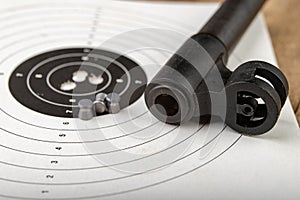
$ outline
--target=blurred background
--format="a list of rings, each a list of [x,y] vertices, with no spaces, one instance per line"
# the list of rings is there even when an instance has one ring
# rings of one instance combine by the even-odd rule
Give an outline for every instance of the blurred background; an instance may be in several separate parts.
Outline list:
[[[300,0],[268,0],[263,9],[266,20],[270,33],[278,62],[280,67],[287,77],[289,81],[290,87],[290,98],[296,115],[299,123],[300,124],[300,58]],[[217,0],[189,0],[188,1],[199,2],[221,2],[225,1]],[[175,0],[177,1],[187,1],[187,0]],[[168,0],[173,2],[174,0]]]

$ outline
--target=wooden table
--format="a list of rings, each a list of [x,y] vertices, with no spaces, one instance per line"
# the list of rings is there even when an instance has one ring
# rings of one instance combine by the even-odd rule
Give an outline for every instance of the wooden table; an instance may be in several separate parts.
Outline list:
[[[265,6],[264,11],[266,19],[273,43],[277,57],[280,67],[286,75],[288,79],[290,86],[290,98],[299,123],[300,125],[300,87],[298,87],[300,84],[300,66],[299,68],[300,60],[300,16],[299,12],[300,6],[300,0],[269,0]]]
[[[268,0],[263,9],[266,19],[277,57],[278,61],[280,67],[287,77],[290,85],[290,98],[299,123],[300,125],[300,86],[300,67],[297,66],[300,65],[300,16],[299,12],[300,8],[300,0]],[[221,0],[191,0],[189,1],[208,2],[221,2]]]

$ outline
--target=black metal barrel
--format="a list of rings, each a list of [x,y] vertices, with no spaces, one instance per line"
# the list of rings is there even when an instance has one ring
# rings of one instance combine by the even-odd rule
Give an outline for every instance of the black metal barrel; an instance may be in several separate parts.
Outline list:
[[[265,2],[265,0],[226,0],[222,5],[205,26],[201,29],[200,33],[206,33],[212,35],[220,40],[224,44],[228,51],[232,51],[239,40],[249,25],[255,17]]]
[[[259,11],[265,1],[263,0],[226,0],[214,15],[200,31],[185,42],[177,52],[173,55],[156,75],[146,88],[145,95],[146,105],[155,117],[164,122],[172,124],[178,124],[187,121],[196,116],[209,114],[210,103],[208,89],[205,83],[206,80],[212,80],[219,77],[214,77],[216,65],[223,79],[226,80],[231,73],[225,66],[228,55],[233,49],[251,22]]]

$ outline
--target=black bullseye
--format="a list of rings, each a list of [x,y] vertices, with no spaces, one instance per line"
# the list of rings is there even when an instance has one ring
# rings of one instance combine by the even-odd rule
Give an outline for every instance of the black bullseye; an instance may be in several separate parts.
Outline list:
[[[121,98],[120,107],[124,108],[138,100],[143,93],[147,83],[147,79],[144,71],[139,65],[127,57],[111,52],[98,49],[80,48],[74,48],[70,49],[63,49],[46,52],[35,56],[25,61],[18,66],[11,75],[9,82],[10,91],[16,100],[27,108],[43,114],[59,117],[64,117],[69,118],[78,117],[78,102],[82,99],[87,99],[94,100],[96,94],[100,92],[109,93],[114,92],[119,94]]]

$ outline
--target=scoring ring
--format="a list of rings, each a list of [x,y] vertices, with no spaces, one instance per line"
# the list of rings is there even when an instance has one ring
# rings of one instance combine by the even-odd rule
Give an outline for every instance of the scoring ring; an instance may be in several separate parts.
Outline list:
[[[50,80],[51,75],[56,72],[56,71],[65,67],[69,67],[73,65],[79,65],[82,63],[78,62],[71,62],[73,63],[68,63],[60,65],[52,69],[47,75],[46,80],[49,87],[56,92],[64,95],[75,96],[81,96],[92,95],[100,92],[107,88],[111,83],[112,79],[111,74],[110,72],[100,65],[97,65],[93,63],[84,63],[92,67],[99,68],[104,72],[102,73],[106,73],[108,77],[108,81],[107,81],[106,85],[99,89],[93,92],[80,94],[63,92],[60,90],[56,89],[53,85]],[[30,86],[31,85],[27,86],[30,87]]]
[[[120,103],[121,108],[124,108],[138,100],[143,93],[147,83],[147,78],[145,73],[139,65],[127,57],[111,52],[105,50],[84,48],[71,48],[69,49],[62,49],[50,51],[35,56],[20,64],[11,75],[9,82],[10,91],[15,99],[23,105],[28,108],[43,114],[60,117],[66,117],[70,118],[77,117],[78,111],[77,103],[82,99],[89,99],[94,100],[97,93],[102,92],[108,93],[117,91],[123,100]],[[61,71],[68,68],[75,68],[78,70],[82,68],[92,68],[101,72],[105,78],[104,82],[96,85],[91,85],[87,80],[85,84],[90,84],[93,89],[88,92],[83,92],[77,93],[74,89],[69,93],[60,90],[51,83],[51,76],[57,71]],[[74,72],[66,74],[61,72],[58,77],[62,76],[64,79]],[[85,56],[91,59],[87,61],[82,59]],[[118,82],[119,79],[122,78],[122,83]],[[40,77],[36,78],[37,73]]]

